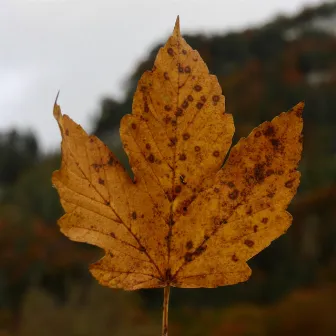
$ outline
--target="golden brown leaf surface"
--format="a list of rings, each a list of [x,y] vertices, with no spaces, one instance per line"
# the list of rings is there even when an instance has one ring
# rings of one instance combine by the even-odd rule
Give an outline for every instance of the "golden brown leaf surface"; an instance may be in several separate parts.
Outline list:
[[[104,285],[132,290],[142,288],[171,286],[186,287],[213,287],[238,283],[249,278],[251,271],[246,262],[287,230],[293,220],[286,210],[298,187],[300,174],[296,169],[301,156],[302,144],[302,117],[303,103],[254,129],[247,138],[243,138],[232,148],[226,163],[221,167],[231,145],[234,128],[232,115],[225,113],[224,98],[216,77],[209,74],[207,67],[197,52],[190,47],[181,36],[177,20],[173,34],[158,54],[153,69],[141,77],[133,100],[133,113],[122,118],[120,134],[135,177],[131,179],[110,150],[96,136],[90,136],[66,115],[62,116],[59,105],[55,104],[54,114],[59,124],[62,136],[62,162],[60,171],[54,172],[52,180],[58,190],[65,214],[59,221],[62,232],[73,240],[99,246],[107,253],[102,259],[91,266],[91,273]]]

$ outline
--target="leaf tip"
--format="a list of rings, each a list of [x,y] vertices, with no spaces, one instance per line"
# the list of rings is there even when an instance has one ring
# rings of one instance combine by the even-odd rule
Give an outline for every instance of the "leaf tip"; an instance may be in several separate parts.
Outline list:
[[[58,98],[59,96],[60,90],[59,90],[56,96],[54,104],[53,111],[54,118],[55,118],[58,122],[61,116],[61,111],[60,107],[57,103]]]
[[[293,108],[288,111],[290,113],[295,113],[296,116],[301,118],[302,116],[303,110],[305,106],[305,102],[303,101],[300,102],[293,107]]]
[[[173,34],[177,36],[180,36],[180,23],[179,14],[176,19],[175,25],[174,28]]]

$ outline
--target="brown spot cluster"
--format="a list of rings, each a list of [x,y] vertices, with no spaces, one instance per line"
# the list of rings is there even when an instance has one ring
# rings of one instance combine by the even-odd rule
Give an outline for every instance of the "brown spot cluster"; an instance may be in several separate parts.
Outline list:
[[[194,252],[187,252],[184,257],[185,262],[190,262],[196,258],[197,257],[201,255],[206,251],[207,247],[206,245],[200,245],[199,248],[198,246]]]
[[[101,167],[102,167],[102,164],[99,164],[95,163],[91,165],[97,173],[99,172]]]
[[[202,87],[198,84],[194,86],[194,90],[197,92],[200,92],[202,89]]]
[[[268,125],[265,131],[264,130],[264,135],[267,137],[274,137],[276,133],[273,125]]]
[[[235,200],[237,199],[239,195],[239,191],[236,189],[235,189],[230,193],[229,192],[228,196],[231,200]]]
[[[131,215],[133,220],[136,220],[137,218],[137,214],[134,210]]]
[[[252,240],[248,239],[247,238],[244,242],[245,245],[251,248],[254,246],[254,242]]]
[[[100,185],[104,185],[105,183],[105,182],[101,177],[100,179],[99,177],[98,182]]]
[[[265,164],[260,163],[256,163],[254,167],[254,177],[257,183],[262,183],[264,181],[265,177]]]

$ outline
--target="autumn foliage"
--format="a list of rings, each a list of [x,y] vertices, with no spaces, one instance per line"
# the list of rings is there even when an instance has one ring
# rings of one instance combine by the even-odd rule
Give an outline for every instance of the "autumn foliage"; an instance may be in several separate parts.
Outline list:
[[[130,178],[113,154],[97,137],[90,136],[67,116],[62,115],[59,106],[55,104],[54,114],[62,132],[62,168],[53,174],[53,184],[57,187],[65,213],[59,222],[62,232],[73,240],[89,243],[101,247],[106,253],[102,259],[91,266],[91,272],[104,285],[132,290],[141,288],[173,286],[184,287],[213,287],[238,283],[249,278],[251,271],[246,262],[287,230],[293,220],[286,210],[298,187],[300,173],[296,170],[301,154],[302,144],[302,103],[271,121],[263,123],[233,147],[223,167],[223,162],[230,148],[234,129],[232,115],[225,113],[224,98],[216,77],[211,75],[198,53],[190,47],[180,35],[179,21],[167,43],[159,52],[152,71],[146,72],[140,79],[133,103],[133,114],[123,117],[120,132],[135,178]]]

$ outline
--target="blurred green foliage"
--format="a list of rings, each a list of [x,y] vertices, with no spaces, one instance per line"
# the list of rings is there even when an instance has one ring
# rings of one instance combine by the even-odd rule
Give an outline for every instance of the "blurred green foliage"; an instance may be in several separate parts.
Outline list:
[[[212,73],[216,74],[225,94],[227,111],[234,116],[236,128],[234,143],[242,136],[246,136],[254,127],[288,109],[301,100],[305,100],[304,153],[300,167],[302,180],[299,192],[289,209],[294,218],[293,225],[287,234],[249,262],[253,270],[252,278],[247,283],[215,289],[202,289],[196,290],[174,289],[172,293],[171,334],[176,335],[309,335],[336,335],[336,327],[332,314],[336,307],[336,206],[336,37],[334,28],[336,24],[336,3],[329,3],[315,8],[306,9],[294,17],[279,17],[263,26],[211,37],[199,35],[185,37],[188,43],[199,51]],[[101,256],[101,251],[86,245],[73,243],[61,235],[55,221],[62,213],[56,191],[51,186],[51,173],[61,165],[59,153],[42,154],[34,134],[11,130],[0,134],[0,335],[111,335],[144,335],[159,335],[162,290],[145,290],[134,293],[126,293],[99,287],[91,278],[87,269],[88,264]],[[126,156],[121,145],[118,128],[123,115],[131,112],[133,95],[138,81],[143,72],[152,68],[155,56],[160,46],[156,46],[127,81],[125,99],[120,101],[107,97],[103,100],[95,121],[95,132],[121,160],[131,173]]]

